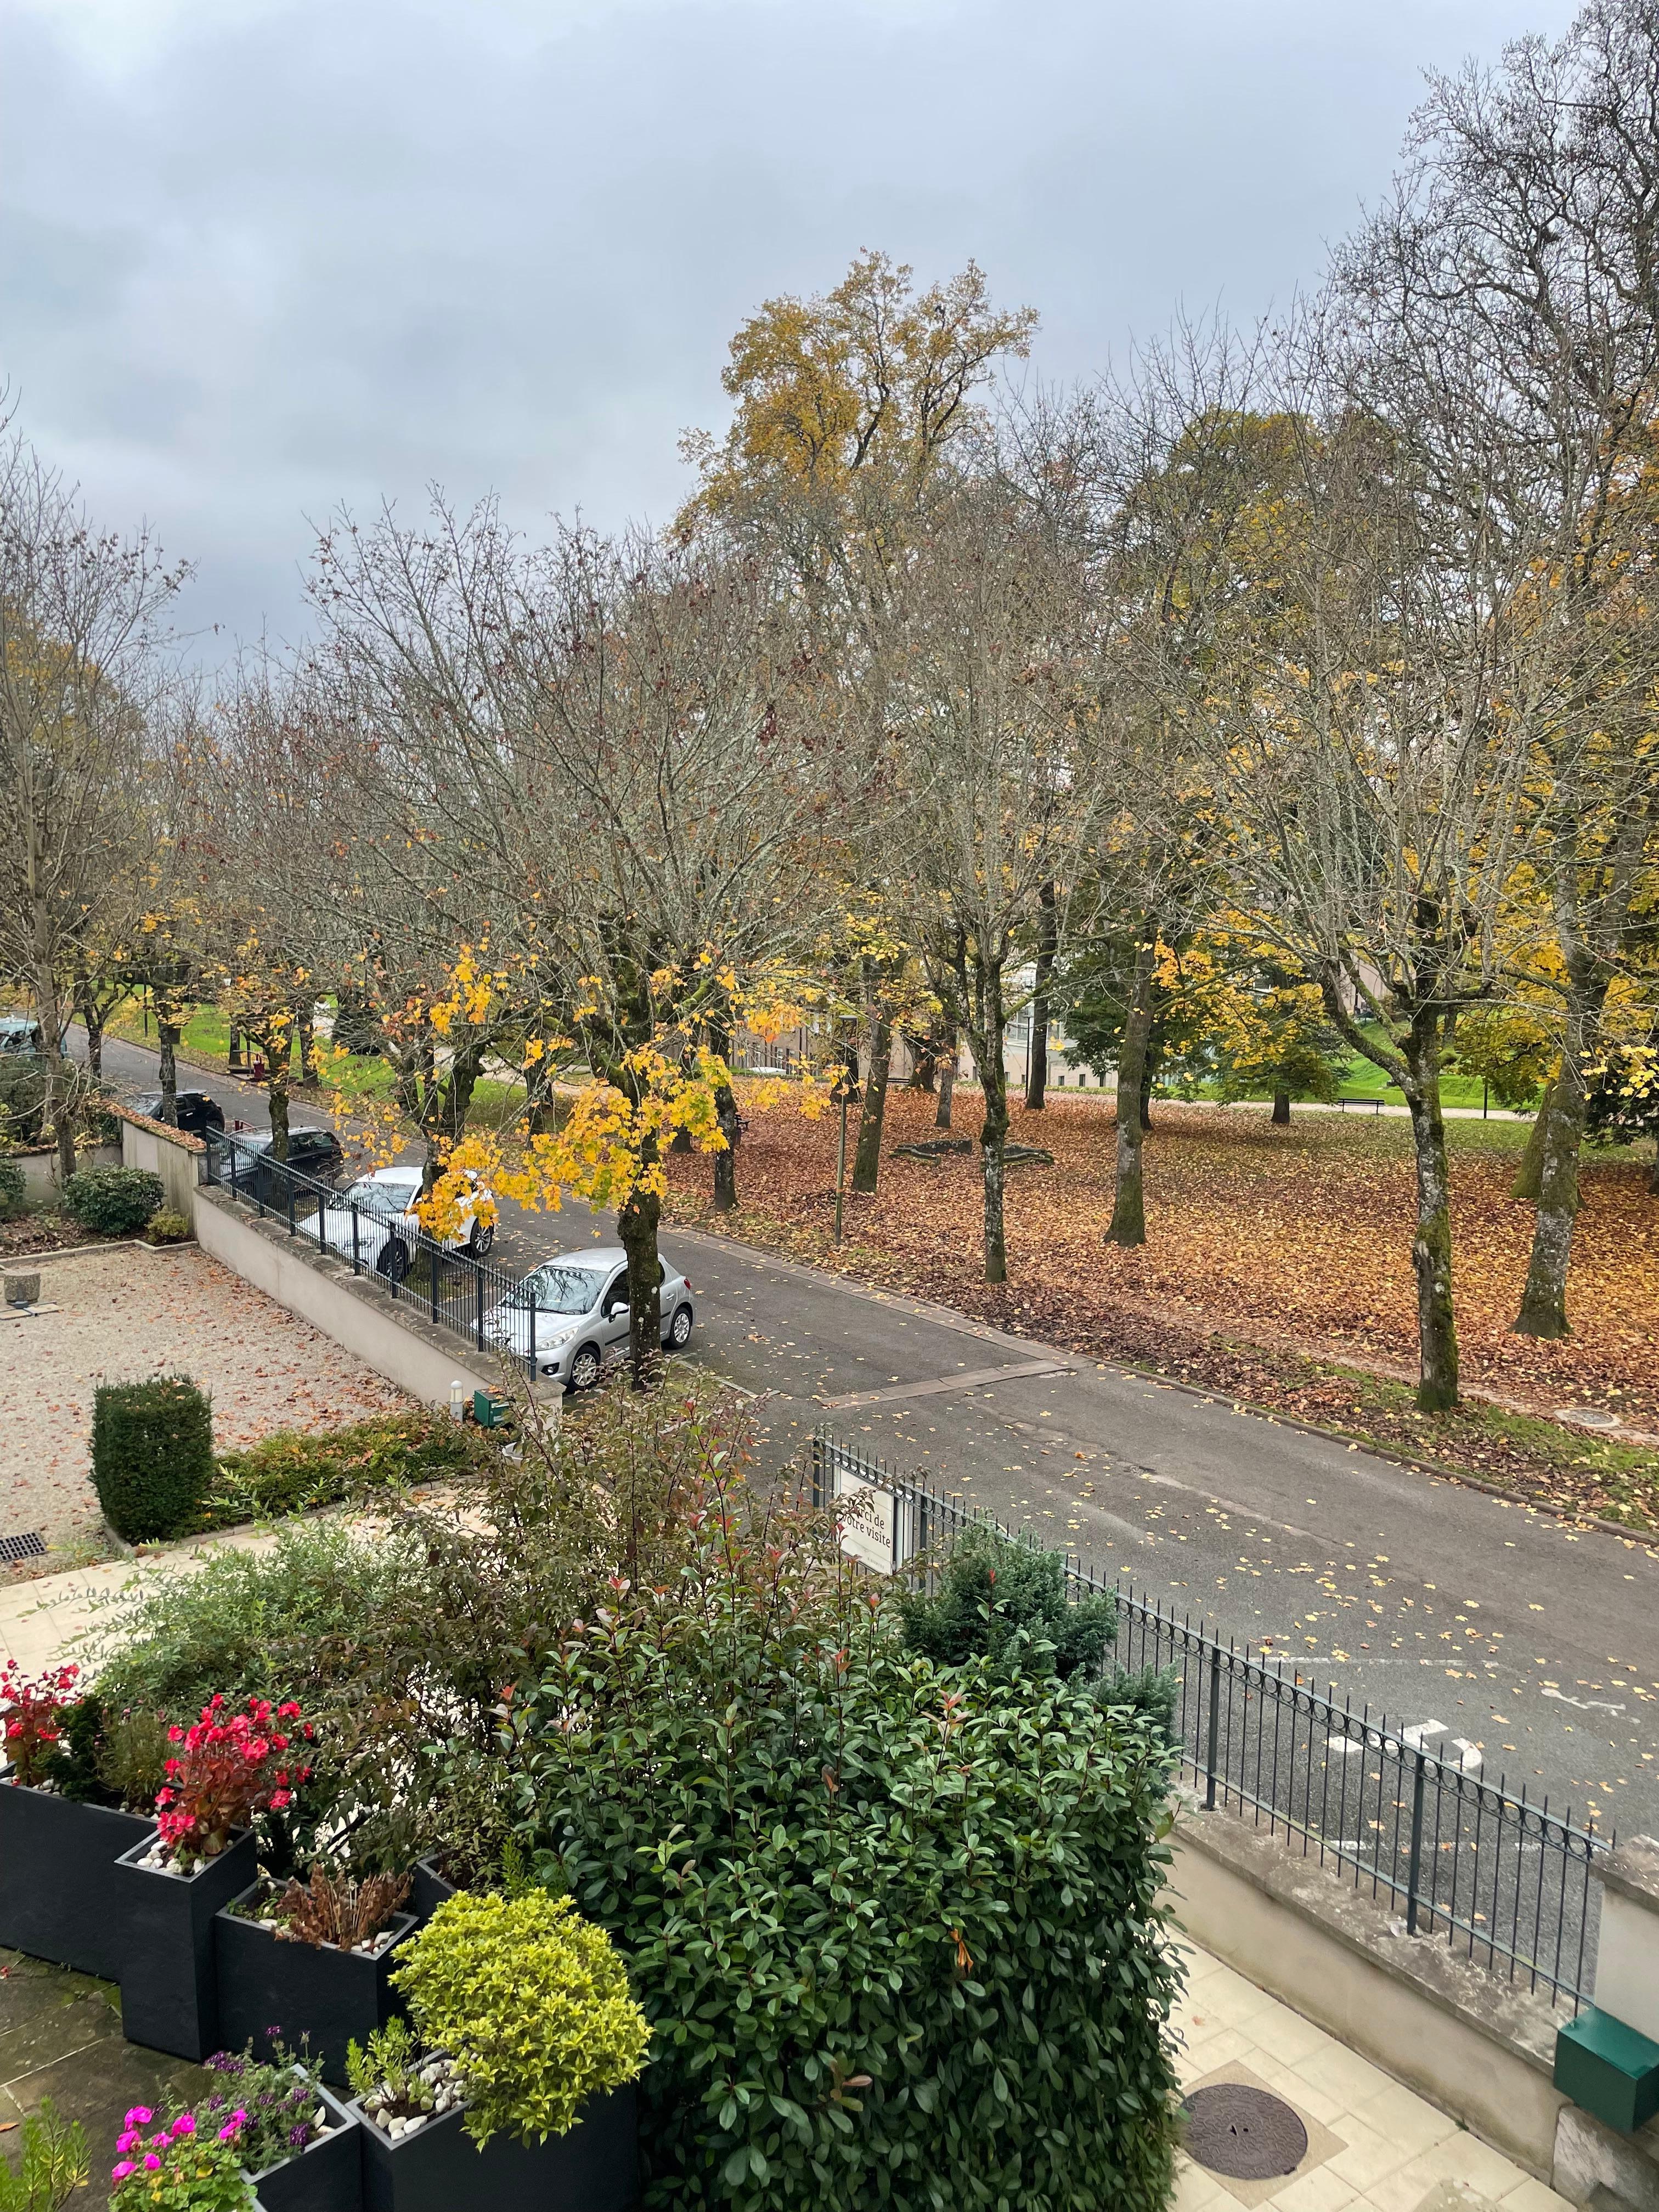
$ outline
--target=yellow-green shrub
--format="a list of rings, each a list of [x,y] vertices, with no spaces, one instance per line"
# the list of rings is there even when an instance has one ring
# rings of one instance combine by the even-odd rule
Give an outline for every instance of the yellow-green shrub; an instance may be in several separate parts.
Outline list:
[[[537,1889],[514,1897],[461,1893],[446,1901],[402,1954],[404,1963],[392,1973],[425,2047],[451,2056],[467,2085],[467,2130],[481,2145],[499,2130],[528,2142],[568,2132],[588,2095],[614,2090],[640,2073],[651,2031],[630,1993],[625,1967],[605,1932],[580,1918],[570,1900]]]

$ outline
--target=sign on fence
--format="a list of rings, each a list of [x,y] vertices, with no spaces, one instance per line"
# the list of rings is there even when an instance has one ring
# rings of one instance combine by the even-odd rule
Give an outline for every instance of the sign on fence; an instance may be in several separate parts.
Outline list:
[[[842,1468],[837,1468],[836,1500],[846,1501],[846,1510],[840,1517],[842,1550],[876,1572],[887,1576],[894,1571],[896,1554],[894,1539],[896,1501],[892,1490],[865,1480]]]

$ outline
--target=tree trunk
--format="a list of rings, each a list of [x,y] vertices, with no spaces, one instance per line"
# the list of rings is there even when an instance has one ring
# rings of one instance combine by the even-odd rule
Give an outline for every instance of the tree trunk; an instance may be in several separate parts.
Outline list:
[[[1117,1076],[1116,1106],[1116,1182],[1114,1212],[1103,1240],[1127,1248],[1142,1246],[1146,1241],[1143,1165],[1143,1099],[1152,1015],[1155,940],[1137,945],[1131,1003],[1124,1025]]]
[[[864,1088],[850,1188],[856,1193],[872,1194],[878,1190],[881,1146],[892,1047],[892,1024],[884,1014],[878,1014],[874,1025],[868,1079]]]
[[[947,1030],[945,1047],[939,1058],[938,1101],[934,1124],[939,1129],[950,1130],[952,1125],[953,1099],[960,1042],[955,1026]]]
[[[88,1000],[81,1006],[80,1014],[88,1040],[88,1064],[89,1075],[94,1084],[102,1084],[101,1058],[105,1024],[103,1013]]]
[[[178,1127],[176,1048],[181,1034],[181,1025],[171,1018],[171,1010],[164,1012],[162,1005],[158,1002],[155,1008],[160,1063],[159,1074],[161,1099],[160,1119],[169,1126]]]
[[[1028,1112],[1045,1109],[1050,989],[1058,939],[1058,915],[1054,885],[1051,881],[1042,885],[1040,894],[1039,927],[1033,997],[1031,1002],[1025,1104]]]
[[[240,1069],[242,1064],[241,1053],[242,1033],[239,1025],[232,1021],[228,1025],[228,1067],[234,1070]]]
[[[1659,1135],[1656,1135],[1655,1145],[1655,1158],[1650,1169],[1648,1184],[1648,1191],[1650,1195],[1659,1197]]]
[[[1510,1194],[1512,1199],[1536,1204],[1540,1200],[1545,1147],[1550,1109],[1555,1087],[1554,1078],[1545,1087]]]
[[[1459,1365],[1452,1292],[1452,1245],[1449,1173],[1440,1092],[1440,1018],[1437,1012],[1419,1013],[1403,1045],[1407,1079],[1403,1086],[1412,1120],[1417,1177],[1417,1221],[1412,1251],[1418,1286],[1419,1358],[1419,1410],[1428,1413],[1449,1410],[1459,1403]]]
[[[1553,1340],[1571,1334],[1566,1310],[1566,1282],[1579,1195],[1577,1170],[1588,1107],[1583,1068],[1597,1036],[1607,988],[1605,981],[1585,978],[1582,967],[1577,976],[1569,973],[1568,1020],[1561,1066],[1539,1119],[1544,1127],[1537,1214],[1527,1278],[1514,1332]]]
[[[618,1234],[626,1255],[629,1291],[630,1369],[635,1389],[650,1389],[660,1372],[661,1309],[658,1237],[661,1200],[655,1192],[643,1187],[657,1158],[655,1139],[647,1139],[641,1149],[641,1182],[618,1214]]]
[[[717,1085],[714,1098],[716,1117],[726,1144],[713,1155],[713,1194],[716,1212],[730,1212],[737,1209],[736,1152],[741,1135],[740,1116],[735,1095],[729,1081]],[[718,1024],[711,1024],[709,1042],[723,1063],[729,1068],[732,1057],[732,1039],[729,1031]]]
[[[1291,1094],[1287,1090],[1276,1089],[1273,1095],[1271,1119],[1273,1124],[1278,1126],[1289,1126],[1291,1120]]]
[[[272,1135],[271,1156],[281,1164],[289,1158],[289,1117],[290,1068],[286,1031],[278,1028],[264,1038],[256,1040],[264,1049],[268,1073],[268,1100],[270,1124]]]
[[[990,1284],[1004,1284],[1007,1279],[1004,1202],[1006,1171],[1005,1148],[1009,1126],[1004,1034],[1001,966],[997,963],[983,962],[976,976],[977,1026],[971,1042],[983,1092],[984,1112],[980,1140],[983,1180],[984,1279]]]

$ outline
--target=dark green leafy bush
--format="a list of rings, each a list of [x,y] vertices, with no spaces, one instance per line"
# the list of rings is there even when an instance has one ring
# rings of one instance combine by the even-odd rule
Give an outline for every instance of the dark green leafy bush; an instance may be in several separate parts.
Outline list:
[[[94,1235],[121,1238],[136,1234],[161,1207],[165,1193],[161,1177],[149,1170],[110,1165],[81,1170],[69,1178],[64,1187],[64,1200],[74,1218]]]
[[[27,1211],[26,1183],[21,1166],[15,1160],[0,1158],[0,1220],[18,1218]]]
[[[896,1620],[775,1514],[739,1528],[716,1497],[702,1515],[696,1549],[671,1583],[626,1591],[568,1641],[517,1713],[526,1836],[538,1867],[617,1940],[654,2035],[641,2089],[647,2207],[765,2212],[862,2212],[877,2206],[956,2212],[1158,2212],[1170,2185],[1174,2085],[1164,2027],[1176,1978],[1158,1919],[1168,1758],[1143,1717],[1103,1705],[1085,1686],[973,1658],[947,1673],[901,1647]]]
[[[129,1542],[168,1539],[191,1528],[214,1475],[210,1405],[208,1398],[189,1378],[174,1376],[137,1382],[100,1385],[94,1394],[92,1449],[94,1481],[106,1518],[118,1534]]]
[[[435,1411],[417,1409],[373,1418],[335,1431],[314,1433],[288,1431],[272,1435],[245,1450],[222,1455],[197,1525],[205,1530],[299,1512],[354,1497],[475,1476],[494,1456],[481,1432]]]
[[[997,1666],[1068,1677],[1079,1669],[1096,1672],[1116,1632],[1116,1601],[1109,1592],[1073,1603],[1067,1602],[1062,1555],[1008,1540],[990,1526],[977,1523],[963,1531],[951,1549],[935,1592],[905,1595],[896,1601],[908,1648],[945,1666],[981,1656]]]

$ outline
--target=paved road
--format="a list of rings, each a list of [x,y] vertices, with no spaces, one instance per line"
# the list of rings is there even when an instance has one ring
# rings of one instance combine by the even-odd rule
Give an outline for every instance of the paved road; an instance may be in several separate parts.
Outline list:
[[[720,1375],[757,1394],[767,1457],[781,1462],[827,1420],[899,1466],[923,1468],[981,1505],[1130,1575],[1142,1593],[1181,1605],[1407,1725],[1439,1724],[1427,1742],[1483,1772],[1591,1814],[1598,1826],[1659,1834],[1659,1556],[1643,1547],[1555,1520],[1137,1375],[1066,1357],[894,1296],[867,1291],[714,1237],[672,1231],[664,1249],[694,1282],[701,1357]],[[549,1218],[505,1209],[494,1257],[513,1269],[611,1232],[579,1205]],[[154,1085],[155,1054],[111,1042],[105,1069],[116,1085]],[[188,1076],[251,1126],[265,1121],[258,1093],[193,1072]]]

